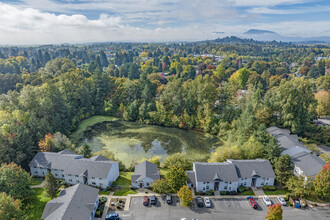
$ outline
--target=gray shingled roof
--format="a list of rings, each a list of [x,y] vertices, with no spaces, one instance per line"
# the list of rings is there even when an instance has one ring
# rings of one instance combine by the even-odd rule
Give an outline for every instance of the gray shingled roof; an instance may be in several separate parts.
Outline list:
[[[134,175],[131,176],[131,183],[134,183],[145,177],[152,178],[150,179],[156,180],[160,179],[160,175],[156,164],[150,162],[146,160],[146,161],[143,162],[135,166],[135,170]]]
[[[97,156],[90,159],[82,158],[83,157],[72,152],[70,154],[67,150],[63,155],[63,151],[57,153],[51,152],[38,152],[33,159],[29,164],[29,166],[33,166],[47,168],[63,170],[64,175],[65,174],[82,175],[88,173],[88,177],[103,178],[101,179],[107,178],[109,172],[113,164],[119,162],[112,161],[102,156]]]
[[[219,163],[207,163],[193,162],[194,170],[196,173],[196,181],[199,182],[211,182],[215,180],[216,179],[218,179],[224,182],[229,182],[236,181],[239,179],[238,178],[236,170],[235,165],[227,162]]]
[[[303,170],[304,175],[310,177],[316,176],[318,173],[326,163],[325,161],[324,161],[320,158],[314,155],[307,152],[301,152],[291,156],[291,161],[302,170]]]
[[[96,200],[98,196],[99,189],[94,188],[86,185],[81,184],[77,184],[73,186],[63,190],[57,198],[52,200],[47,203],[45,207],[43,212],[42,219],[47,220],[89,220],[90,217],[93,211],[94,205]]]
[[[299,146],[294,146],[296,147],[293,147],[283,151],[281,154],[283,155],[288,154],[290,157],[294,155],[302,152],[306,152],[311,153],[311,151],[310,150]]]
[[[273,127],[267,128],[267,132],[277,140],[279,147],[280,147],[284,150],[286,150],[293,147],[299,146],[308,150],[308,148],[302,144],[299,140],[297,135],[291,134],[290,135],[290,131],[286,129],[282,129],[274,126]]]
[[[230,162],[236,166],[237,173],[239,178],[250,178],[254,176],[258,176],[262,178],[275,178],[275,174],[269,160],[260,159],[250,160],[229,160],[229,159],[226,161]]]
[[[186,171],[186,173],[188,176],[188,182],[192,183],[192,184],[196,185],[195,172],[193,171]]]

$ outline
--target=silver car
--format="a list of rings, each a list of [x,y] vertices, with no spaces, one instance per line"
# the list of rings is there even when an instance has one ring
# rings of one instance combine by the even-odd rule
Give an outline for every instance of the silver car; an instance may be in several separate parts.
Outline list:
[[[272,205],[272,201],[270,200],[268,196],[264,195],[263,198],[263,200],[267,206],[271,206]]]
[[[282,197],[278,196],[276,197],[278,201],[282,206],[286,206],[288,204],[286,202]]]
[[[210,208],[211,206],[211,202],[209,198],[207,197],[205,197],[204,200],[205,206],[206,208]]]

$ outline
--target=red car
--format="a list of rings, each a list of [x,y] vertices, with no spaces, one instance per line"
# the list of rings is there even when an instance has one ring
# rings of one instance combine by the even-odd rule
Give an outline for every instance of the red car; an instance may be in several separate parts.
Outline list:
[[[144,206],[148,206],[149,204],[149,197],[148,196],[144,196],[143,199],[143,204]]]
[[[255,201],[253,197],[250,196],[246,198],[249,200],[249,201],[251,205],[254,209],[257,209],[258,207],[258,205]]]

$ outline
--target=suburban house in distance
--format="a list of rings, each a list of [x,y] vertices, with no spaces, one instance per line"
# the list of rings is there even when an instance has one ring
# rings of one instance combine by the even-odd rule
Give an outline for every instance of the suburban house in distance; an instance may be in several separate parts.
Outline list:
[[[105,157],[99,155],[88,159],[74,153],[68,150],[64,150],[56,153],[54,152],[38,152],[30,163],[29,163],[31,174],[35,176],[45,176],[49,171],[53,174],[55,178],[64,179],[66,183],[71,185],[80,183],[98,187],[105,188],[111,185],[119,176],[119,162],[111,161]]]
[[[314,178],[326,163],[322,159],[315,155],[305,146],[300,142],[297,135],[292,135],[289,130],[276,127],[271,127],[266,129],[277,141],[279,145],[283,150],[281,154],[283,155],[287,154],[291,157],[291,161],[294,165],[293,174],[300,177],[302,174],[307,182],[307,178],[315,179]]]
[[[275,175],[271,165],[269,161],[264,159],[248,160],[233,160],[229,159],[225,162],[217,163],[205,163],[193,162],[193,171],[187,171],[188,179],[188,186],[192,188],[196,188],[197,192],[201,191],[205,192],[210,190],[219,191],[237,191],[239,186],[254,187],[261,187],[265,185],[274,185]]]
[[[81,184],[77,184],[63,190],[62,190],[58,198],[52,200],[47,203],[45,207],[41,218],[44,220],[67,219],[74,220],[93,220],[97,208],[99,203],[98,195],[99,189],[85,185]]]
[[[156,164],[150,162],[146,160],[146,161],[143,162],[135,166],[135,171],[133,175],[131,177],[131,181],[132,187],[137,188],[139,188],[150,187],[153,182],[154,184],[154,181],[160,179],[160,174]]]

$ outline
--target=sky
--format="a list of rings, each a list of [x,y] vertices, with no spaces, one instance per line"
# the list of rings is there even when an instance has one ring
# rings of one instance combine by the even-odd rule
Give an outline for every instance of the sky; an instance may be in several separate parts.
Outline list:
[[[0,45],[25,45],[98,42],[157,42],[190,41],[213,39],[226,36],[240,36],[249,29],[258,29],[274,31],[281,35],[293,37],[298,36],[307,37],[330,36],[330,0],[0,0]]]

